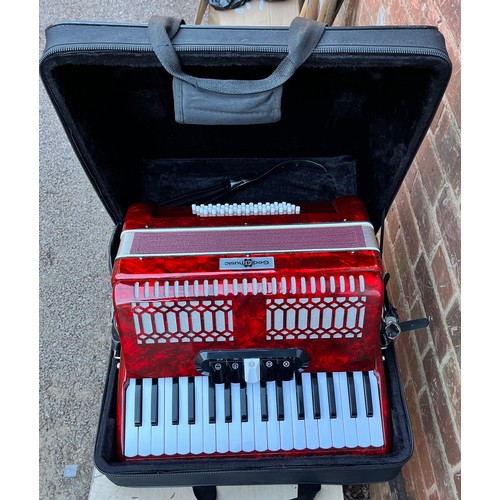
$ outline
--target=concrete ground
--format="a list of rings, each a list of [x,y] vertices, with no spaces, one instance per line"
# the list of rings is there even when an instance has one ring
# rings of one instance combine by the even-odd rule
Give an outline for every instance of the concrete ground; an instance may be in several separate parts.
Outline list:
[[[70,145],[42,84],[40,82],[39,121],[39,381],[39,499],[83,500],[88,498],[93,470],[93,450],[110,346],[110,317],[111,313],[110,278],[107,265],[107,251],[113,225],[85,175]],[[181,17],[192,24],[197,7],[197,0],[169,0],[161,2],[157,0],[127,2],[123,0],[39,0],[39,49],[41,55],[45,42],[44,31],[47,26],[58,21],[102,21],[146,23],[151,15],[158,14]]]

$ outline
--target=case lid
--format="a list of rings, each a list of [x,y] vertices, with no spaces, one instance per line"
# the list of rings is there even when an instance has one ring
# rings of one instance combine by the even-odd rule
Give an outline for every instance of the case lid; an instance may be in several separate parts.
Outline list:
[[[277,122],[236,124],[197,124],[176,122],[173,76],[159,62],[145,24],[56,23],[46,30],[46,47],[40,62],[41,78],[82,165],[114,223],[122,222],[129,204],[142,200],[173,204],[201,201],[190,197],[190,193],[218,193],[225,183],[237,187],[242,180],[260,180],[249,184],[253,189],[232,192],[224,201],[319,201],[345,194],[360,196],[364,201],[375,230],[379,228],[433,119],[450,77],[451,65],[442,35],[434,27],[381,27],[325,28],[310,56],[287,76],[279,91],[279,116]],[[227,81],[265,81],[286,58],[289,51],[289,28],[280,27],[182,26],[171,40],[184,75],[188,74],[195,92],[198,80],[220,81],[223,90]],[[221,99],[222,106],[235,107],[234,101]]]

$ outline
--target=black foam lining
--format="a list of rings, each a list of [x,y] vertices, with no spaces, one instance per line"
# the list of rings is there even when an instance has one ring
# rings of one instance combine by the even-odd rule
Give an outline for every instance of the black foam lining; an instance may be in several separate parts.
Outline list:
[[[288,159],[299,160],[321,158],[327,163],[337,157],[352,157],[356,163],[356,194],[363,199],[376,229],[396,194],[431,120],[441,96],[447,75],[441,68],[436,68],[436,59],[423,56],[406,56],[392,57],[372,55],[364,59],[345,55],[333,64],[322,54],[313,55],[284,86],[282,102],[282,119],[277,123],[265,125],[223,126],[179,125],[174,120],[171,76],[159,65],[154,54],[80,52],[49,58],[44,63],[42,73],[48,87],[57,89],[56,105],[89,178],[115,223],[122,221],[128,206],[144,197],[142,189],[151,173],[149,160],[158,160],[167,170],[180,172],[180,176],[160,186],[174,185],[188,192],[194,183],[223,176],[228,168],[235,168],[230,159],[237,159],[248,166],[253,159],[260,159],[262,166]],[[229,61],[221,56],[202,57],[184,53],[181,59],[187,73],[221,79],[259,78],[272,72],[278,56],[257,57],[249,54],[237,54]],[[339,169],[339,176],[333,183],[338,187],[345,182],[343,171]],[[200,165],[189,175],[189,168],[197,159]],[[303,196],[314,197],[315,193],[305,192]]]
[[[205,202],[231,203],[240,202],[263,202],[284,201],[295,203],[305,200],[312,201],[328,201],[340,196],[357,195],[356,162],[351,157],[334,157],[332,158],[313,158],[305,160],[266,158],[246,158],[186,160],[182,159],[156,159],[144,161],[141,201],[148,201],[163,205],[178,205]],[[242,182],[249,181],[232,190],[229,189],[232,183]],[[221,194],[212,191],[222,190]],[[209,193],[203,198],[205,192]]]

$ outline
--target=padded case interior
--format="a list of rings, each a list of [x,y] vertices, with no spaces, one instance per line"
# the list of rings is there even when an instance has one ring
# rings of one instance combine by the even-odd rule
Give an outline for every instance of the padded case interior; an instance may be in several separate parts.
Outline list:
[[[394,198],[437,108],[449,78],[450,66],[444,52],[442,56],[423,51],[390,52],[394,47],[388,43],[386,48],[375,53],[356,51],[336,53],[316,51],[284,86],[282,101],[282,119],[277,123],[263,125],[221,126],[180,125],[174,121],[172,79],[151,51],[82,49],[51,54],[42,61],[42,77],[88,175],[115,223],[122,221],[128,205],[137,201],[167,201],[175,194],[185,194],[218,184],[221,180],[235,180],[261,174],[273,166],[286,162],[276,173],[254,187],[250,196],[243,190],[226,201],[269,201],[270,182],[279,187],[277,201],[322,200],[345,194],[356,194],[364,200],[376,230]],[[275,29],[276,44],[254,51],[248,49],[259,36],[258,30],[249,30],[244,44],[238,31],[222,29],[221,37],[230,45],[232,35],[238,44],[233,50],[214,50],[204,44],[211,29],[183,27],[173,42],[179,39],[178,54],[185,74],[214,79],[260,79],[269,75],[283,58],[280,43],[286,45],[286,30]],[[326,166],[327,176],[300,160],[313,159]],[[336,38],[334,29],[325,31],[323,39]],[[365,30],[364,36],[373,37],[373,30]],[[352,162],[346,168],[346,158]]]

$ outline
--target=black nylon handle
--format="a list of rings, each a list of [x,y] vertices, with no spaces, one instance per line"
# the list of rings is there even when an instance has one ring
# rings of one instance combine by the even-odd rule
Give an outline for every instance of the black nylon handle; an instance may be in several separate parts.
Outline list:
[[[292,21],[289,31],[288,54],[269,77],[259,80],[223,80],[200,78],[185,74],[182,69],[171,40],[179,29],[183,21],[171,17],[153,16],[148,23],[148,33],[154,51],[164,68],[173,76],[198,88],[222,94],[245,95],[268,91],[277,88],[290,78],[294,73],[307,59],[311,54],[321,38],[325,28],[323,23],[298,17]]]

